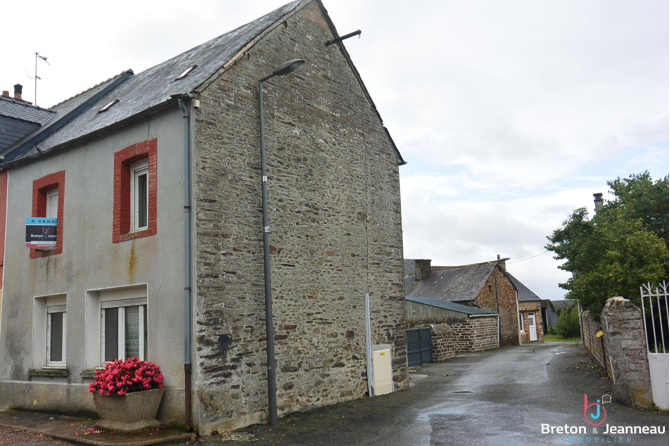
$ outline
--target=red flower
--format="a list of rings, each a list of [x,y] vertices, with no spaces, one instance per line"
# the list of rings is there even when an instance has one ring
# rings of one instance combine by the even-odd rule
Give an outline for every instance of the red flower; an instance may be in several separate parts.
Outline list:
[[[155,363],[147,361],[143,361],[138,358],[129,358],[125,360],[117,360],[107,363],[104,369],[96,371],[94,381],[89,384],[89,392],[97,392],[101,395],[124,395],[131,392],[160,388],[162,388],[163,375],[160,371],[160,369]]]

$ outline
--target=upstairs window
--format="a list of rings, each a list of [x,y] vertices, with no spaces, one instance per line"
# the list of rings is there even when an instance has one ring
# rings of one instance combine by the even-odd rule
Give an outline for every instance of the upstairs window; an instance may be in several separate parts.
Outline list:
[[[134,164],[130,168],[132,177],[131,184],[131,202],[132,214],[131,231],[135,232],[148,229],[148,216],[149,212],[148,191],[149,177],[148,158]]]
[[[33,190],[32,217],[49,217],[58,219],[57,226],[57,245],[55,249],[43,250],[31,249],[30,258],[36,258],[63,253],[63,235],[64,225],[63,212],[65,188],[65,171],[60,171],[45,176],[33,181]]]
[[[153,139],[135,144],[115,153],[114,180],[114,208],[113,239],[114,243],[157,234],[157,140]]]

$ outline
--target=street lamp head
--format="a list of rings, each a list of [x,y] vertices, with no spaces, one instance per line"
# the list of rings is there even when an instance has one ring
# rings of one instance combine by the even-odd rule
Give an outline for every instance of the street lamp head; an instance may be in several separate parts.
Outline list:
[[[296,70],[305,62],[303,59],[294,59],[286,62],[281,65],[274,70],[272,76],[279,76],[287,74]]]

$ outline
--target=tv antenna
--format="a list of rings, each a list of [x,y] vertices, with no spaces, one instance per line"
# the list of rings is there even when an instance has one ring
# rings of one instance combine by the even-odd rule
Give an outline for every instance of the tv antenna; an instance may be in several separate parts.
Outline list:
[[[35,78],[34,76],[35,86],[34,105],[37,106],[37,81],[42,78],[40,78],[37,73],[38,65],[38,60],[40,59],[44,61],[48,65],[50,65],[47,60],[47,57],[42,56],[37,52],[35,52]]]

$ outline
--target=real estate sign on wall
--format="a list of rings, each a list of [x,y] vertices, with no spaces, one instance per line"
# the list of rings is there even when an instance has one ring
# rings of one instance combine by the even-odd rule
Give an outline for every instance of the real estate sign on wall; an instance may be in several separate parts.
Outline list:
[[[35,217],[28,217],[26,220],[26,247],[32,248],[45,249],[56,248],[57,238],[57,218]]]

